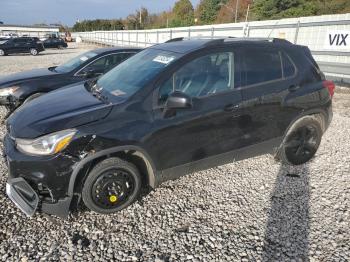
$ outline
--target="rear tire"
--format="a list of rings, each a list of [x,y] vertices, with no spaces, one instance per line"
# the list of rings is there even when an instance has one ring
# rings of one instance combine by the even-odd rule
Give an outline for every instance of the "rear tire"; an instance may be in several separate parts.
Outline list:
[[[39,53],[37,49],[33,48],[30,49],[30,54],[34,56],[38,55]]]
[[[63,46],[62,45],[58,45],[58,49],[63,49]]]
[[[82,197],[83,201],[88,208],[93,211],[102,214],[109,214],[117,212],[129,206],[136,200],[139,195],[141,187],[141,176],[136,166],[131,163],[118,158],[113,157],[104,160],[96,165],[91,171],[84,183],[82,191]]]
[[[313,158],[316,153],[321,142],[322,137],[323,133],[322,124],[319,117],[314,116],[305,116],[298,120],[291,126],[286,135],[283,141],[276,154],[276,159],[280,161],[284,164],[295,165],[301,165],[307,162]]]

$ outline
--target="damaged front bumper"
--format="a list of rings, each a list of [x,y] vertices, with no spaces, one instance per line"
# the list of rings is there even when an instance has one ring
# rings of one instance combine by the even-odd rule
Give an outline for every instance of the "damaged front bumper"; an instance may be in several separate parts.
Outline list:
[[[3,155],[8,166],[9,173],[6,188],[6,192],[8,196],[26,215],[31,216],[37,211],[40,211],[61,217],[68,217],[73,196],[68,194],[68,190],[70,182],[70,177],[73,171],[74,164],[78,161],[72,157],[66,156],[62,154],[44,157],[30,156],[24,154],[18,151],[15,146],[15,141],[6,135],[4,141],[4,150]]]
[[[6,185],[6,193],[10,199],[14,202],[17,207],[28,216],[33,216],[38,206],[39,200],[38,194],[33,190],[33,189],[23,178],[19,177],[20,178],[10,179]]]

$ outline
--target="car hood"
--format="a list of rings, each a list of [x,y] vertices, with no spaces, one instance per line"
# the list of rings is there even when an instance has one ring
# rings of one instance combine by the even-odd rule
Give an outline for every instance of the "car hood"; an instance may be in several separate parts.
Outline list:
[[[34,79],[40,77],[52,77],[58,75],[60,75],[60,73],[55,72],[48,69],[42,68],[44,69],[37,69],[26,71],[21,72],[2,77],[0,77],[0,88],[8,86],[12,84],[15,84],[19,82]]]
[[[47,94],[37,98],[15,111],[7,121],[7,127],[12,137],[19,138],[35,138],[45,134],[76,127],[82,125],[99,120],[106,117],[114,105],[103,102],[95,97],[85,88],[84,84],[79,84],[68,88],[64,88]]]

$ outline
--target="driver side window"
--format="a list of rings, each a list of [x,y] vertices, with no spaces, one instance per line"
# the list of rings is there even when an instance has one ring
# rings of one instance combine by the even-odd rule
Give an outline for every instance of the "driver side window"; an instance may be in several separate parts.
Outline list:
[[[131,52],[129,53],[124,53],[112,54],[108,55],[96,60],[86,67],[83,71],[85,72],[92,71],[97,73],[98,74],[103,74],[114,68],[114,67],[122,62],[132,55],[135,54]]]
[[[235,87],[234,66],[234,52],[219,52],[200,57],[188,63],[172,74],[170,78],[162,84],[159,90],[159,103],[161,104],[165,102],[170,94],[176,91],[182,92],[192,97],[202,97],[227,91]]]
[[[83,69],[83,72],[87,72],[92,71],[98,74],[100,74],[104,73],[105,66],[106,62],[106,57],[101,57],[103,58],[100,58],[90,64]]]

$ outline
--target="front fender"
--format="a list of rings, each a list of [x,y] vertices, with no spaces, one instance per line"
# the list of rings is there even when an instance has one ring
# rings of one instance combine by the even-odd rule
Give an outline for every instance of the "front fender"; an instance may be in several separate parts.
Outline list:
[[[147,169],[147,178],[149,186],[155,188],[158,184],[159,179],[153,162],[149,155],[145,150],[138,146],[132,145],[127,145],[123,146],[118,146],[107,149],[94,153],[90,153],[84,158],[80,161],[75,164],[73,168],[73,171],[70,178],[68,192],[68,196],[73,197],[75,185],[76,185],[76,180],[79,174],[88,164],[97,159],[102,157],[121,152],[133,151],[133,155],[135,155],[142,158],[146,165]]]

